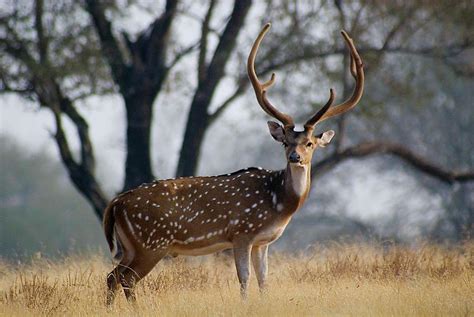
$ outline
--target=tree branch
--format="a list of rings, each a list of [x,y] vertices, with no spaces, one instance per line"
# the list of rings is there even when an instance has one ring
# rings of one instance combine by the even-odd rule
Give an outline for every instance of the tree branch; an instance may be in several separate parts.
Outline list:
[[[26,66],[31,69],[37,67],[37,64],[34,58],[29,53],[24,43],[20,39],[16,40],[16,36],[14,41],[6,38],[0,38],[0,48],[3,48],[4,52],[10,55],[11,57],[20,61]]]
[[[224,101],[212,114],[209,114],[209,124],[213,124],[216,119],[220,117],[220,116],[233,102],[234,101],[244,93],[248,85],[249,81],[247,77],[242,77],[239,81],[238,85],[234,92],[226,99]]]
[[[206,71],[206,85],[210,90],[214,90],[218,82],[223,77],[225,66],[231,54],[236,42],[236,36],[239,32],[243,24],[244,20],[251,5],[251,0],[236,0],[234,4],[234,8],[229,21],[226,26],[220,38],[220,40],[217,46],[212,59]]]
[[[87,122],[77,111],[70,100],[64,96],[59,85],[51,78],[41,79],[41,85],[38,83],[33,83],[37,95],[41,104],[50,109],[53,113],[56,126],[56,132],[54,136],[59,152],[60,156],[73,183],[79,191],[91,204],[97,217],[102,220],[103,212],[107,204],[107,200],[100,186],[95,179],[94,170],[95,163],[93,150],[89,135]],[[62,113],[64,113],[69,117],[76,127],[80,143],[81,160],[78,163],[74,158],[70,149],[68,141],[62,125]]]
[[[362,47],[358,48],[358,51],[361,55],[369,53],[396,53],[412,55],[419,55],[434,58],[439,58],[441,59],[457,55],[463,50],[469,49],[473,47],[472,43],[467,42],[463,43],[458,43],[443,47],[432,46],[428,47],[415,48],[396,46],[398,47]],[[282,60],[276,61],[265,66],[261,73],[265,73],[269,72],[273,69],[283,68],[290,65],[306,60],[320,58],[325,58],[331,56],[344,54],[345,50],[344,48],[339,48],[322,51],[316,49],[306,48],[303,52],[288,56]],[[442,54],[438,53],[445,51],[446,53]]]
[[[168,41],[167,39],[175,14],[178,0],[167,0],[165,10],[161,16],[153,22],[149,36],[147,39],[145,48],[146,55],[145,60],[149,69],[156,73],[157,72],[162,72],[165,67],[166,50]]]
[[[216,1],[214,0],[210,0],[208,9],[204,19],[202,23],[201,31],[201,35],[200,48],[198,59],[198,82],[201,82],[205,80],[207,63],[206,64],[207,46],[207,38],[210,30],[209,26],[213,11]]]
[[[36,81],[38,86],[43,83],[41,91],[49,91],[48,96],[43,97],[45,104],[49,104],[51,109],[55,115],[58,131],[56,140],[60,139],[63,145],[62,150],[63,156],[66,160],[65,162],[67,166],[78,165],[73,160],[67,147],[67,143],[62,128],[60,118],[62,112],[66,113],[76,126],[80,140],[81,154],[81,161],[79,167],[92,173],[95,167],[95,163],[92,146],[88,132],[88,125],[84,118],[80,115],[74,107],[70,99],[64,96],[58,83],[54,80],[54,76],[49,72],[48,45],[48,41],[44,33],[43,22],[43,0],[36,0],[35,7],[35,26],[37,37],[37,46],[40,58],[38,67],[36,67],[37,72],[34,76],[41,79]],[[60,109],[51,108],[56,104],[59,104]]]
[[[92,143],[89,136],[89,128],[86,120],[82,117],[74,106],[69,98],[63,97],[61,100],[61,111],[65,113],[71,120],[75,124],[78,134],[80,142],[81,160],[80,164],[82,169],[88,170],[93,173],[95,166],[95,160],[93,150]],[[58,84],[55,86],[59,93],[60,93]]]
[[[465,182],[474,180],[474,171],[463,171],[449,170],[436,164],[417,154],[403,145],[395,143],[380,141],[374,141],[370,142],[364,142],[354,146],[347,148],[339,153],[335,153],[317,163],[313,164],[312,169],[312,177],[319,176],[333,168],[338,164],[348,159],[358,158],[362,158],[373,155],[384,154],[393,155],[401,159],[416,169],[441,181],[450,184],[457,182]]]
[[[98,218],[102,220],[104,210],[107,204],[107,200],[95,178],[91,170],[82,164],[79,164],[73,159],[66,136],[63,129],[60,110],[53,106],[49,108],[52,110],[54,116],[56,127],[56,132],[54,136],[62,160],[68,172],[71,179],[79,190],[89,201],[93,207],[95,213]]]
[[[171,69],[184,57],[192,52],[200,45],[200,41],[197,41],[197,42],[193,44],[188,47],[183,49],[179,52],[175,54],[175,56],[171,62],[170,62],[166,68],[167,68],[167,70]]]
[[[123,85],[123,78],[125,77],[127,68],[117,40],[113,34],[111,22],[106,18],[103,4],[98,0],[86,0],[86,6],[87,10],[91,16],[94,24],[97,31],[104,55],[110,67],[113,79],[118,86],[123,90],[126,88]]]
[[[35,7],[35,25],[37,36],[37,45],[41,64],[43,65],[48,63],[47,56],[48,46],[48,42],[44,34],[43,21],[43,0],[36,0]]]

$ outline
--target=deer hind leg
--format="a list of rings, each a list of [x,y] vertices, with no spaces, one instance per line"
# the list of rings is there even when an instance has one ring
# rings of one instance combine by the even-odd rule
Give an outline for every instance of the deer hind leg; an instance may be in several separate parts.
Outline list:
[[[158,261],[159,261],[165,256],[167,252],[166,250],[151,251],[145,251],[137,252],[138,248],[136,244],[129,238],[130,232],[125,231],[122,226],[118,225],[116,228],[117,235],[116,237],[122,247],[123,257],[118,265],[107,277],[107,285],[108,289],[107,294],[107,305],[111,305],[113,302],[118,288],[120,284],[124,290],[126,298],[130,300],[134,300],[135,296],[133,288],[137,282],[151,271]]]
[[[247,291],[250,274],[250,256],[251,246],[247,244],[242,245],[234,246],[234,255],[237,272],[238,277],[240,284],[240,292],[243,299],[247,299]]]
[[[268,271],[268,245],[262,245],[260,246],[253,246],[251,253],[253,265],[258,282],[259,288],[262,293],[266,290],[266,279]]]
[[[111,271],[107,276],[107,296],[106,303],[109,307],[113,302],[115,298],[116,292],[119,287],[121,277],[126,267],[128,267],[133,258],[133,253],[124,250],[123,256],[120,262],[115,269]]]
[[[125,267],[121,270],[120,277],[120,282],[124,291],[126,297],[128,301],[132,302],[136,302],[136,297],[134,289],[137,283],[147,275],[155,266],[167,253],[166,251],[160,251],[158,252],[149,253],[143,254],[136,254],[132,261]]]
[[[107,275],[107,287],[106,304],[107,306],[111,306],[115,298],[115,295],[118,288],[118,278],[119,274],[118,267],[117,267]]]
[[[124,290],[127,300],[131,301],[135,301],[136,297],[133,289],[138,281],[147,275],[153,268],[166,254],[166,252],[158,253],[141,257],[135,257],[130,259],[124,258],[114,270],[107,275],[107,306],[110,306],[113,302],[115,298],[117,289],[118,289],[120,284]]]

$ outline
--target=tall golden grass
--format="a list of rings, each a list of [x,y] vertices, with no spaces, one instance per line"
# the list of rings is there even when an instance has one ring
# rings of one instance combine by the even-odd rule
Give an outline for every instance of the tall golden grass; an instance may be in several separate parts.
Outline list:
[[[474,243],[467,243],[453,248],[428,245],[418,248],[394,247],[387,250],[371,245],[338,245],[317,248],[300,256],[277,253],[271,253],[268,291],[263,295],[258,292],[255,279],[252,279],[249,299],[245,302],[240,299],[239,289],[232,258],[223,254],[209,257],[167,259],[160,262],[155,270],[137,285],[138,302],[134,305],[127,304],[121,291],[113,307],[105,308],[105,276],[113,268],[112,264],[100,256],[70,257],[58,261],[33,260],[27,265],[0,264],[0,314],[7,316],[44,315],[86,315],[199,316],[433,316],[474,316]]]

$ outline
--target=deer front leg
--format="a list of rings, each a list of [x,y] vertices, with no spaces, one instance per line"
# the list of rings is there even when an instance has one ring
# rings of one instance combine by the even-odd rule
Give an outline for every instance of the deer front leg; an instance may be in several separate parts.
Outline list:
[[[234,255],[237,272],[238,277],[240,284],[240,292],[243,299],[247,299],[247,291],[250,274],[250,259],[251,245],[244,245],[234,246]]]
[[[261,246],[253,246],[251,256],[252,254],[252,259],[253,265],[256,275],[258,282],[259,288],[261,292],[265,291],[266,285],[266,279],[268,271],[268,245],[263,245]]]

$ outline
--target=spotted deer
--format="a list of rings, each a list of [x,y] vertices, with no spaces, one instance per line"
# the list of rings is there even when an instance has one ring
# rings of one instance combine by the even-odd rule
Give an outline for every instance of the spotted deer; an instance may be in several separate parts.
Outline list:
[[[119,250],[118,265],[107,277],[107,304],[112,303],[120,283],[128,300],[135,300],[134,287],[137,282],[149,273],[156,264],[167,255],[205,255],[228,249],[233,251],[242,296],[246,297],[250,273],[250,262],[252,262],[260,289],[264,290],[266,282],[268,245],[280,237],[294,214],[303,204],[309,194],[311,177],[311,161],[314,150],[318,147],[325,147],[335,135],[332,130],[319,134],[313,134],[316,123],[352,109],[361,99],[364,83],[364,74],[362,61],[350,37],[342,30],[342,35],[349,49],[351,60],[351,73],[355,79],[355,86],[352,96],[338,106],[332,106],[335,94],[331,88],[328,102],[304,124],[304,131],[296,131],[292,117],[276,109],[267,98],[267,91],[275,83],[275,73],[266,83],[261,83],[256,74],[254,64],[259,45],[270,27],[267,23],[256,38],[248,58],[247,71],[259,104],[266,113],[282,123],[268,122],[270,133],[275,140],[283,144],[287,161],[286,168],[280,171],[272,171],[260,168],[248,168],[220,176],[181,178],[155,181],[118,195],[106,208],[104,218],[104,227],[106,238],[112,252]]]

